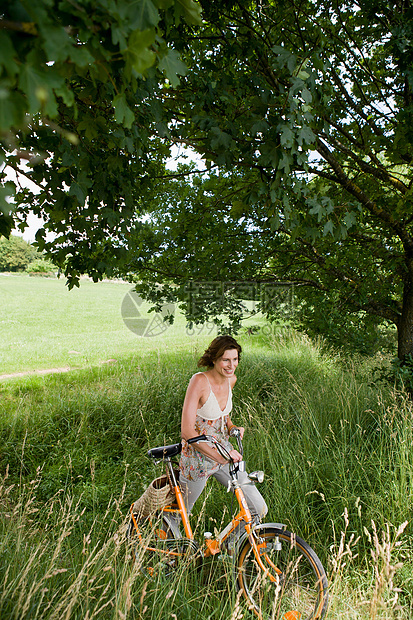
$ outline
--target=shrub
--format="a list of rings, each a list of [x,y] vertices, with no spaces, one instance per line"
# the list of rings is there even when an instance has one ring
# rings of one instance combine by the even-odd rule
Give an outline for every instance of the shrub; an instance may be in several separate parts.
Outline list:
[[[42,258],[37,258],[32,262],[28,265],[27,270],[26,268],[27,273],[35,275],[37,274],[42,275],[53,275],[56,271],[56,266],[52,262]]]
[[[39,255],[36,249],[20,237],[14,236],[10,236],[10,238],[0,237],[0,271],[10,271],[14,272],[18,271],[22,271]]]

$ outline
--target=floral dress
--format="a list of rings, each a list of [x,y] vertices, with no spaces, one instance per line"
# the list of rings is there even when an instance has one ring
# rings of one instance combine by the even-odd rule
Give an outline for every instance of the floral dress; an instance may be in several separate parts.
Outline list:
[[[226,447],[228,451],[233,449],[229,441],[229,436],[227,426],[227,421],[229,414],[232,409],[232,393],[230,384],[228,381],[229,389],[227,403],[225,408],[222,412],[215,395],[211,388],[210,393],[206,402],[197,412],[195,423],[195,429],[196,435],[211,435]],[[194,481],[209,477],[219,469],[221,465],[201,453],[183,439],[182,442],[182,450],[180,464],[180,472],[183,477],[190,481]]]

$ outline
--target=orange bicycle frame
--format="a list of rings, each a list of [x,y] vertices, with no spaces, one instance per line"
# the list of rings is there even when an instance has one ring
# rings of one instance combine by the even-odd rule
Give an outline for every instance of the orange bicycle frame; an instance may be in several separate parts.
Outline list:
[[[236,473],[233,471],[231,475],[232,480],[230,484],[232,485],[240,510],[226,527],[214,538],[206,538],[205,541],[206,546],[204,552],[205,557],[213,556],[220,552],[222,543],[232,534],[241,523],[244,523],[245,531],[249,539],[257,562],[261,569],[272,581],[276,582],[281,571],[270,561],[265,552],[266,544],[264,540],[258,541],[253,532],[253,520],[244,494],[236,478]],[[194,540],[194,536],[191,527],[181,490],[175,476],[169,455],[165,460],[169,471],[168,476],[172,482],[172,487],[175,493],[176,503],[167,506],[162,509],[162,513],[170,513],[180,516],[187,539]],[[139,526],[133,513],[133,506],[131,510],[132,521],[140,542],[145,550],[152,551],[168,555],[181,555],[176,551],[146,546],[141,534],[139,530]],[[271,575],[270,570],[275,571],[276,576]],[[267,566],[263,562],[262,558],[266,558]],[[159,531],[160,538],[163,538],[161,531]],[[204,441],[207,438],[202,435]],[[201,437],[193,439],[201,439]]]

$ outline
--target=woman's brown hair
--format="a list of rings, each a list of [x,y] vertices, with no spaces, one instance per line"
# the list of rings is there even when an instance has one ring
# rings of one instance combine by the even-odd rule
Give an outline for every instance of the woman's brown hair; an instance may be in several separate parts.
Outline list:
[[[223,355],[226,350],[231,350],[236,349],[238,352],[238,359],[240,361],[242,349],[238,342],[232,337],[228,335],[223,335],[217,337],[213,340],[205,351],[203,355],[199,360],[197,366],[200,367],[205,367],[212,368],[215,361]]]

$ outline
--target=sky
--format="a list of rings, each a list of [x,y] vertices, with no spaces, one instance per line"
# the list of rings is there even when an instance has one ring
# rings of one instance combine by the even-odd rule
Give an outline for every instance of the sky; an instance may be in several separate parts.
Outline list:
[[[35,235],[38,229],[41,228],[44,222],[41,218],[39,218],[33,214],[29,214],[27,221],[29,225],[23,233],[17,229],[12,229],[12,235],[19,236],[23,237],[26,241],[30,243],[35,240]],[[26,187],[30,187],[34,188],[36,186],[29,181],[25,176],[21,176],[19,180],[20,185]],[[7,180],[16,181],[16,174],[14,170],[10,168],[7,168]]]
[[[42,227],[44,223],[44,221],[33,214],[29,214],[27,219],[28,227],[22,232],[17,229],[12,230],[12,235],[24,237],[22,238],[29,243],[35,242],[35,235],[38,229]],[[173,147],[172,156],[167,164],[167,168],[174,171],[177,167],[179,161],[188,161],[188,155],[190,159],[198,161],[200,168],[205,168],[200,159],[195,153],[181,147]],[[31,182],[25,177],[20,177],[20,184],[29,187]],[[15,171],[10,169],[7,172],[8,178],[15,181],[16,177]],[[53,238],[53,234],[47,232],[46,239],[49,240]]]
[[[29,226],[22,232],[17,229],[12,230],[12,235],[24,237],[22,238],[29,243],[35,242],[35,235],[38,229],[41,228],[44,222],[41,218],[39,218],[33,214],[29,214],[27,220]],[[47,234],[47,238],[49,237]]]

